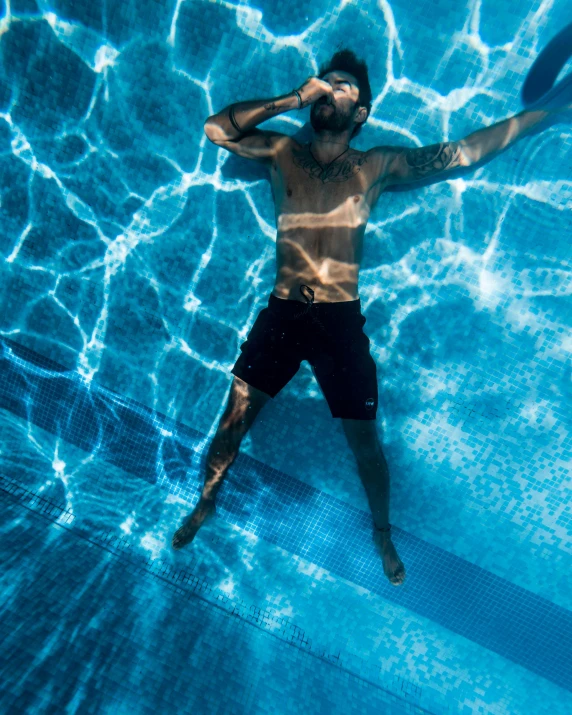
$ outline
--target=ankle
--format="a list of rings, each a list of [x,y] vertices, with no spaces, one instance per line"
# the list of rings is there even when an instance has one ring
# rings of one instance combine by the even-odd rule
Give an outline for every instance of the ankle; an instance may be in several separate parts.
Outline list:
[[[214,505],[215,501],[215,496],[217,495],[211,494],[207,495],[201,494],[199,501],[201,504],[208,505]]]
[[[379,542],[383,544],[391,542],[391,527],[390,525],[379,528],[374,522],[374,533],[376,538]]]
[[[374,527],[378,532],[383,533],[388,533],[388,535],[391,531],[391,524],[387,523],[386,523],[381,526],[377,525],[374,521]]]

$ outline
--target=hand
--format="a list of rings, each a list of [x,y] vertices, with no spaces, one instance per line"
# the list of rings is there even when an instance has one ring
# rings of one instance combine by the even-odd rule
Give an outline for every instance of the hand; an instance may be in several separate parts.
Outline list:
[[[334,104],[334,93],[330,84],[316,77],[309,77],[299,90],[302,102],[302,107],[313,104],[320,99],[325,96],[328,104]]]

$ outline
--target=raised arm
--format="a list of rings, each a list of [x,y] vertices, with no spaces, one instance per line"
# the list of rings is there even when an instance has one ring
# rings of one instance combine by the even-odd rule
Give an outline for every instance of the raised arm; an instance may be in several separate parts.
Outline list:
[[[443,142],[418,148],[409,148],[394,146],[378,146],[368,152],[373,161],[378,181],[383,181],[384,185],[413,183],[425,179],[435,177],[439,180],[448,178],[451,171],[460,167],[473,167],[477,164],[490,159],[523,136],[547,117],[549,111],[525,111],[491,126],[479,130],[458,141]]]
[[[240,156],[271,164],[280,145],[288,141],[289,137],[278,132],[257,130],[256,126],[269,119],[290,110],[303,108],[325,95],[332,95],[333,91],[330,84],[311,76],[300,89],[273,99],[248,101],[231,104],[216,114],[208,117],[204,124],[204,130],[210,141]]]
[[[226,107],[216,114],[208,117],[204,124],[204,131],[210,141],[240,156],[270,164],[274,158],[279,141],[287,141],[288,137],[281,133],[255,129],[256,125],[287,111],[298,108],[299,104],[297,95],[293,92],[274,99],[239,102]]]

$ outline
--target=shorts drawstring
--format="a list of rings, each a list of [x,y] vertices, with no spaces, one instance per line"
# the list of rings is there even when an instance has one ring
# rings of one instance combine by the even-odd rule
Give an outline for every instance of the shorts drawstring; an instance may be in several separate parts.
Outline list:
[[[296,318],[307,314],[310,312],[310,308],[314,305],[314,291],[308,286],[304,284],[300,285],[300,290],[306,301],[306,307],[295,316]],[[309,300],[305,293],[304,295],[303,288],[307,288],[311,296]]]
[[[294,320],[295,319],[305,316],[309,314],[312,319],[325,334],[327,334],[325,328],[321,322],[316,315],[314,311],[310,308],[315,307],[314,300],[314,291],[308,286],[303,283],[300,287],[300,292],[304,297],[306,301],[306,305],[298,314],[294,316]],[[305,288],[309,291],[310,295],[310,300],[304,293],[303,288]]]

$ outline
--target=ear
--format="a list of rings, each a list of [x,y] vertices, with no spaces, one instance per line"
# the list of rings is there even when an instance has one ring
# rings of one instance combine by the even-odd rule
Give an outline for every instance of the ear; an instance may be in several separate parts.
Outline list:
[[[355,117],[355,121],[358,125],[366,121],[368,115],[367,108],[362,106],[358,110]]]

